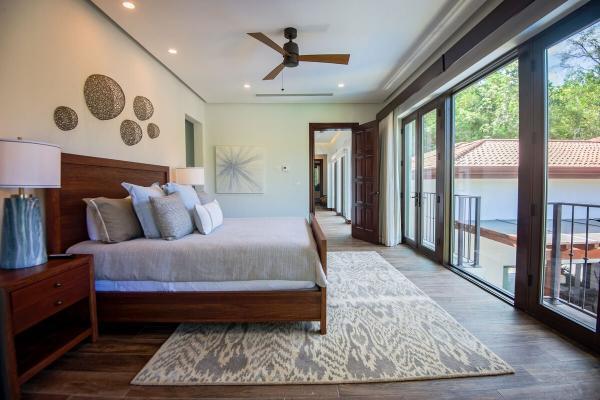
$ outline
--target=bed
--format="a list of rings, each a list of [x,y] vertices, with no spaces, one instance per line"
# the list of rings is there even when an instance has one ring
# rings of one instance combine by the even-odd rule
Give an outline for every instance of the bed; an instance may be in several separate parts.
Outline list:
[[[224,225],[209,235],[192,234],[176,241],[153,239],[138,239],[115,244],[104,244],[87,240],[84,198],[102,196],[115,198],[127,196],[120,184],[125,181],[140,185],[149,185],[155,182],[164,183],[169,181],[169,167],[62,153],[62,189],[46,189],[46,207],[48,247],[50,253],[70,252],[94,255],[99,320],[107,322],[240,322],[319,321],[321,334],[326,334],[326,239],[313,214],[307,222],[304,218],[226,219]]]

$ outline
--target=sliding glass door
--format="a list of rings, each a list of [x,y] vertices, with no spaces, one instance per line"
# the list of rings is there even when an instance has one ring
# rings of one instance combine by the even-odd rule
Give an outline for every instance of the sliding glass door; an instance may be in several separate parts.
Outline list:
[[[437,255],[438,231],[438,210],[440,202],[440,195],[438,191],[438,176],[437,172],[438,156],[439,114],[439,101],[426,106],[403,120],[404,156],[404,194],[405,217],[404,222],[404,238],[407,243],[428,255],[433,256]]]
[[[519,148],[519,97],[518,60],[511,60],[484,74],[454,93],[452,97],[453,117],[452,129],[453,137],[452,162],[452,242],[451,265],[512,298],[515,290],[517,231]]]
[[[599,6],[595,14],[584,9],[594,9],[592,4],[570,15],[563,23],[537,37],[530,46],[531,57],[538,62],[539,68],[532,68],[533,96],[542,98],[539,105],[534,102],[532,124],[541,137],[534,149],[532,180],[536,186],[531,201],[541,212],[533,219],[532,230],[533,244],[542,250],[531,255],[532,278],[536,284],[529,293],[529,307],[534,314],[559,329],[567,332],[588,345],[600,345],[598,310],[599,306],[600,274],[600,34]]]

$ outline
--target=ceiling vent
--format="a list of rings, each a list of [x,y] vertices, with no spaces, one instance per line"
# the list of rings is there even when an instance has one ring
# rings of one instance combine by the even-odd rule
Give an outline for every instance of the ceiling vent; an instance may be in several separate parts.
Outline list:
[[[256,94],[256,97],[324,97],[333,96],[333,93],[275,93],[271,94]]]

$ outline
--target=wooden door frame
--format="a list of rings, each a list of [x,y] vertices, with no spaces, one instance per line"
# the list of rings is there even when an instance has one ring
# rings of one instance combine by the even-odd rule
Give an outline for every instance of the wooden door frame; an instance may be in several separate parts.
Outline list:
[[[339,122],[337,123],[309,123],[309,213],[315,213],[314,196],[313,190],[314,188],[314,181],[312,171],[313,171],[315,142],[314,137],[315,132],[319,131],[336,130],[347,129],[352,130],[360,125],[356,122]]]

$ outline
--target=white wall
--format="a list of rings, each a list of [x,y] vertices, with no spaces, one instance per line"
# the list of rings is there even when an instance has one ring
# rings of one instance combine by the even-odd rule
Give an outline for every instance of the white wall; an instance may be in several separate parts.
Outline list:
[[[86,1],[74,0],[60,0],[46,1],[21,0],[2,2],[0,8],[0,137],[33,139],[61,145],[64,152],[173,166],[185,166],[185,115],[202,124],[205,119],[203,102],[149,55]],[[86,77],[95,73],[108,75],[120,84],[126,96],[125,110],[116,118],[106,121],[97,120],[86,107],[83,95],[83,87]],[[136,121],[131,102],[136,95],[142,95],[150,99],[154,106],[154,116],[140,125],[145,129],[147,122],[155,122],[160,128],[160,136],[152,141],[145,133],[141,142],[133,146],[126,146],[120,138],[119,127],[124,118]],[[79,123],[75,130],[64,132],[56,127],[53,120],[54,108],[63,105],[73,108],[78,113]],[[11,191],[0,191],[0,198],[9,195]]]
[[[308,214],[309,164],[308,128],[310,122],[356,122],[363,123],[373,120],[380,106],[372,104],[207,104],[204,151],[207,184],[205,189],[210,193],[214,193],[215,183],[215,145],[249,145],[264,146],[266,150],[266,185],[264,194],[216,194],[226,217],[277,216],[304,216]],[[287,165],[288,170],[287,174],[281,171],[281,165]]]
[[[517,179],[455,179],[455,194],[477,195],[482,197],[481,220],[504,219],[516,219],[518,204],[518,184]],[[594,204],[600,205],[600,179],[550,179],[548,185],[548,202],[564,202]],[[576,208],[576,218],[584,218],[584,208]]]

